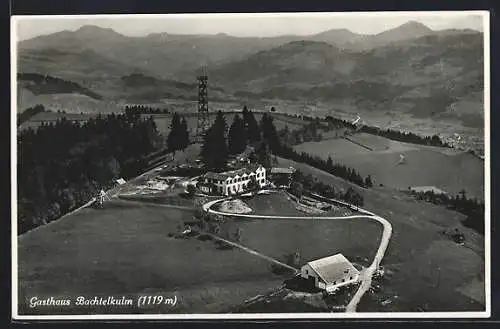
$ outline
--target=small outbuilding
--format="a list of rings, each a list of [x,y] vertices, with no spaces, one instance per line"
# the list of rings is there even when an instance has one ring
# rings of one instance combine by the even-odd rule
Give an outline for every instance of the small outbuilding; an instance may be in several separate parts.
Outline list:
[[[305,279],[314,281],[314,286],[327,292],[332,292],[340,287],[357,282],[359,278],[359,271],[355,268],[351,262],[340,253],[335,255],[308,262],[303,267],[302,265],[300,276]]]
[[[268,176],[269,180],[273,182],[276,186],[285,186],[289,187],[291,183],[292,179],[292,175],[296,172],[296,169],[292,167],[287,168],[273,167],[270,171]]]
[[[418,193],[422,193],[431,192],[435,194],[442,194],[446,195],[448,193],[445,191],[440,189],[435,186],[410,186],[409,189],[413,192]]]

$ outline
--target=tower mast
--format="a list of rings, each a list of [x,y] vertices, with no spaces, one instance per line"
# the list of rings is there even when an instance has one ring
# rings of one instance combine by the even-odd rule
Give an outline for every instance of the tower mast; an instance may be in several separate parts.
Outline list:
[[[207,66],[203,65],[200,73],[197,77],[198,85],[198,100],[197,123],[196,134],[195,138],[196,142],[202,142],[205,134],[208,129],[209,122],[208,105],[208,94],[207,90],[208,86],[208,81]]]

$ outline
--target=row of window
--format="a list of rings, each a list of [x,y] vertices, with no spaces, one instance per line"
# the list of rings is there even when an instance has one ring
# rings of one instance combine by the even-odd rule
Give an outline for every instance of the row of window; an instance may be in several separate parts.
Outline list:
[[[253,174],[248,177],[244,177],[236,178],[232,180],[230,179],[228,180],[228,184],[241,182],[248,181],[252,178],[250,177],[254,175]],[[264,176],[264,174],[262,173],[256,175],[256,178],[263,178]],[[259,182],[259,179],[258,180]]]
[[[347,280],[344,279],[342,279],[341,282],[343,283]],[[349,279],[349,280],[353,280],[353,279],[352,275]],[[337,283],[337,281],[334,281],[333,284],[336,285]]]
[[[228,193],[236,193],[238,190],[238,186],[232,186],[228,188]],[[248,184],[248,183],[246,184],[240,184],[239,188],[240,187],[247,188]]]
[[[264,178],[264,172],[259,172],[255,174],[253,173],[251,174],[246,177],[241,177],[232,179],[228,179],[227,182],[228,184],[240,182],[248,180],[252,177],[250,176],[254,176],[257,178]],[[218,184],[222,184],[225,182],[223,181],[209,178],[205,181]]]
[[[248,186],[248,180],[247,182],[235,185],[228,187],[228,193],[234,193],[238,192],[241,188],[245,188],[245,190]],[[265,179],[260,179],[256,181],[258,182],[257,183],[262,185],[263,184],[265,183]],[[220,191],[222,192],[222,187],[219,187]]]
[[[252,175],[248,176],[250,177],[242,177],[236,178],[231,180],[231,179],[228,180],[228,184],[233,183],[235,183],[249,180]]]

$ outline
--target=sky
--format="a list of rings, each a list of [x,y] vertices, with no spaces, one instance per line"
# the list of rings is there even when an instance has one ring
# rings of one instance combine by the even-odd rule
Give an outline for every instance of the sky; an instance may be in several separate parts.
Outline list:
[[[282,35],[309,35],[332,29],[345,28],[357,33],[366,34],[375,34],[398,26],[412,20],[420,22],[435,30],[450,28],[471,28],[483,31],[483,12],[443,12],[404,12],[350,13],[292,13],[266,14],[262,13],[250,14],[200,14],[150,15],[119,15],[57,16],[14,16],[14,23],[17,29],[18,40],[25,40],[41,35],[49,34],[64,30],[74,31],[84,25],[94,25],[106,28],[111,28],[119,33],[130,36],[142,36],[152,33],[165,32],[171,34],[211,34],[224,33],[235,36],[244,37],[253,36],[264,37]]]

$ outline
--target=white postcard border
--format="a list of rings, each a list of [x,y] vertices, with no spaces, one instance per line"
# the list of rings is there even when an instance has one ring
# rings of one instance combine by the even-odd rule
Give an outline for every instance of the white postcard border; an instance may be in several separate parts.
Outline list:
[[[475,10],[471,11],[442,11],[420,12],[416,11],[392,12],[355,12],[347,13],[343,12],[323,13],[312,12],[300,13],[236,13],[220,14],[216,13],[204,14],[124,14],[102,15],[17,15],[11,17],[11,155],[11,240],[12,252],[11,262],[12,274],[11,289],[12,297],[11,312],[13,320],[227,320],[298,319],[386,319],[390,320],[415,318],[426,319],[444,318],[451,319],[489,318],[491,314],[491,239],[490,158],[490,15],[488,11]],[[22,19],[66,19],[109,18],[116,19],[125,17],[148,18],[174,17],[183,18],[193,18],[202,15],[206,17],[220,17],[226,15],[239,15],[247,17],[261,17],[284,16],[294,17],[307,15],[312,16],[343,16],[347,15],[368,16],[372,15],[407,16],[418,14],[424,17],[441,16],[445,13],[458,15],[456,16],[479,15],[483,17],[484,55],[484,113],[485,127],[484,131],[485,165],[484,185],[485,201],[485,311],[481,312],[393,312],[329,313],[272,313],[226,314],[114,314],[88,315],[18,315],[18,255],[17,216],[17,154],[17,126],[16,122],[17,112],[17,24]]]

